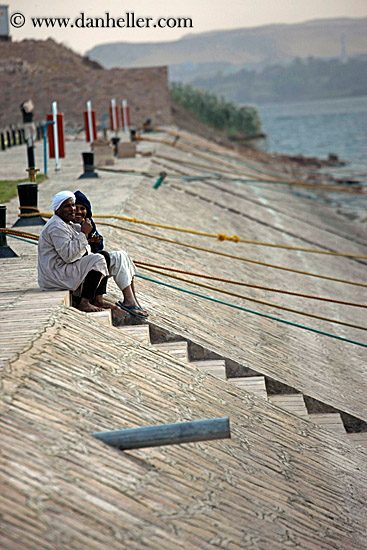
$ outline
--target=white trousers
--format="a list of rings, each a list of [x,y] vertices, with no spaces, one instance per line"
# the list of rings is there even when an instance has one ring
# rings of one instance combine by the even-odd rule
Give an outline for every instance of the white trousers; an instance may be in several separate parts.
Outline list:
[[[133,278],[136,272],[135,266],[131,259],[125,251],[121,250],[122,251],[109,252],[110,257],[111,261],[109,272],[114,279],[117,285],[120,289],[122,291],[128,286],[130,285]]]

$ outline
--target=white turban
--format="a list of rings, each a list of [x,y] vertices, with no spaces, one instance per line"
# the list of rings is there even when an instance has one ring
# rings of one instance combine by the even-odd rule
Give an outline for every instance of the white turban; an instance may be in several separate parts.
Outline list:
[[[75,201],[75,196],[73,192],[66,190],[64,191],[58,192],[54,197],[53,199],[52,206],[54,212],[56,212],[63,202],[71,198]]]

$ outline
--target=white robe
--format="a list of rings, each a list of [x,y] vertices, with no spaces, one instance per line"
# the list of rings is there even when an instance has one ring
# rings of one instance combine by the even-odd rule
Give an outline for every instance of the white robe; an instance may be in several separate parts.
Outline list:
[[[81,232],[79,224],[64,222],[59,216],[54,215],[43,228],[39,238],[38,251],[38,279],[39,285],[42,290],[68,290],[75,291],[80,287],[89,271],[94,270],[100,272],[103,276],[108,276],[108,272],[106,262],[103,256],[99,254],[92,254],[85,234]],[[88,255],[84,255],[87,251]]]

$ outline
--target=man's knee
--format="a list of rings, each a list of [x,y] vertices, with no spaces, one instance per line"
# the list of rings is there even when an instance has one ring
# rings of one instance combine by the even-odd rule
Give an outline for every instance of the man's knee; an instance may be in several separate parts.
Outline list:
[[[110,270],[111,262],[110,254],[106,251],[104,250],[100,250],[102,251],[98,251],[98,254],[102,255],[105,259],[107,265],[107,269]]]

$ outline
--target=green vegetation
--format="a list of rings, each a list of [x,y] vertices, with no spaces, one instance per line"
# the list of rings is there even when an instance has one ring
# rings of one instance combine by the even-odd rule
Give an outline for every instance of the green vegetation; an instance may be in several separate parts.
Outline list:
[[[260,72],[248,69],[243,69],[231,75],[223,75],[219,74],[215,77],[195,80],[192,85],[224,95],[228,99],[241,103],[246,102],[252,102],[256,104],[264,102],[281,102],[337,98],[367,95],[367,59],[355,57],[350,59],[343,63],[340,59],[326,59],[310,58],[303,60],[297,58],[289,65],[275,65],[266,67]]]
[[[217,129],[226,131],[228,135],[231,139],[252,139],[260,136],[261,132],[261,122],[256,108],[252,107],[240,107],[222,97],[218,97],[211,93],[206,91],[195,90],[191,86],[178,83],[171,84],[171,94],[174,100],[180,103],[194,116],[199,120]]]
[[[27,179],[23,179],[21,180],[0,180],[0,203],[2,204],[9,201],[17,195],[17,185],[21,183],[25,183],[30,181]],[[37,176],[37,183],[41,183],[47,179],[47,175],[41,174]]]

